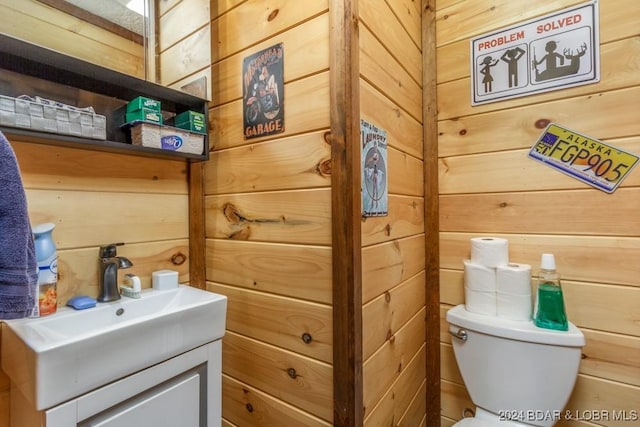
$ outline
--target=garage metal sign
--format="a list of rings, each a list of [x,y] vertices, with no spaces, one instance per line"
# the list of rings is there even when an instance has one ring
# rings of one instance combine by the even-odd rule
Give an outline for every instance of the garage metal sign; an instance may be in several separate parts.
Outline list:
[[[612,193],[639,162],[639,156],[608,144],[570,130],[551,122],[528,153],[529,157],[605,192]]]
[[[471,40],[471,97],[472,105],[476,105],[598,82],[600,78],[599,49],[598,1],[595,0],[534,19],[524,23],[479,36]]]

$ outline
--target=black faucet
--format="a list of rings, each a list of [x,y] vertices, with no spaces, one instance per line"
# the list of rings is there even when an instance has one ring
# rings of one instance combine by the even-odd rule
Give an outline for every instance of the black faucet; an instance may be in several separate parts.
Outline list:
[[[121,246],[125,243],[114,243],[99,247],[99,266],[100,270],[99,277],[99,292],[97,301],[102,302],[106,302],[115,301],[121,299],[117,282],[119,268],[130,268],[133,264],[128,258],[117,256],[117,246]]]

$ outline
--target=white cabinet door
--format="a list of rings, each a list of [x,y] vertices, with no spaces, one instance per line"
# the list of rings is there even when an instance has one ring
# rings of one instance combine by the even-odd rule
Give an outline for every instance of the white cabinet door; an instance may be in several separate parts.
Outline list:
[[[43,412],[32,410],[39,419],[44,414],[44,422],[38,425],[51,427],[221,427],[221,340],[200,347],[112,383]],[[28,422],[12,413],[12,427],[20,427],[37,425],[33,422]]]
[[[173,427],[177,426],[184,427],[200,427],[200,405],[199,401],[200,387],[200,375],[193,373],[187,376],[175,379],[152,389],[138,396],[109,409],[94,417],[78,425],[82,427]]]

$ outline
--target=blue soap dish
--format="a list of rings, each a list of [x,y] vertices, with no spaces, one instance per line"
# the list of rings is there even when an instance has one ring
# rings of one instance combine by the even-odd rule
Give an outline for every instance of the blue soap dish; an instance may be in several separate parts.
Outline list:
[[[91,308],[96,306],[96,300],[88,296],[75,296],[68,300],[67,305],[77,310],[81,310]]]

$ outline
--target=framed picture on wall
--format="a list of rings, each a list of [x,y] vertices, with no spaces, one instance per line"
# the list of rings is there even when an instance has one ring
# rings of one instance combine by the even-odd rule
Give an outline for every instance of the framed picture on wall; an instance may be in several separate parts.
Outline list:
[[[361,119],[361,165],[362,217],[384,216],[388,215],[388,203],[387,134],[385,130],[379,128],[374,125]]]
[[[283,42],[250,55],[243,60],[242,76],[243,82],[243,111],[244,139],[252,139],[284,132],[284,69],[283,65],[284,57]]]

